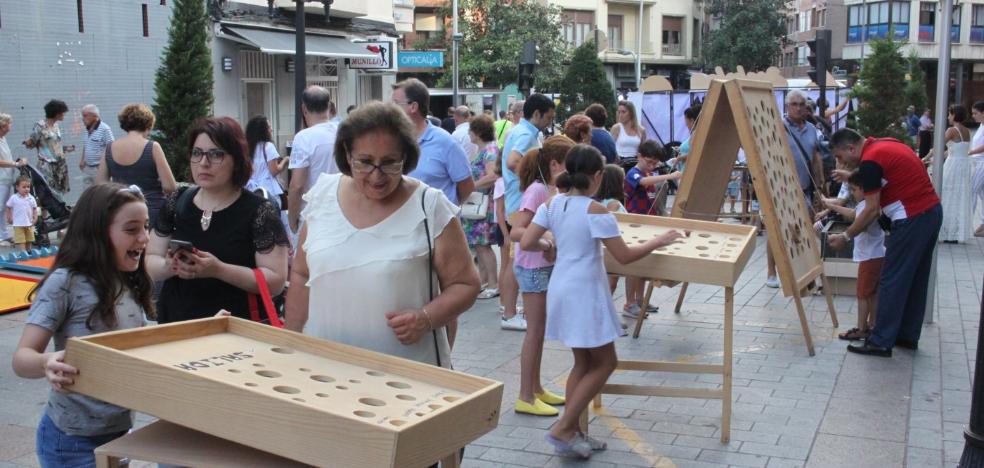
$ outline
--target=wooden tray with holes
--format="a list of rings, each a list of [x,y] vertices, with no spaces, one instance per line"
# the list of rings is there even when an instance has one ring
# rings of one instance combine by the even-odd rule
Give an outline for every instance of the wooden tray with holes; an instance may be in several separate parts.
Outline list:
[[[503,386],[498,382],[311,337],[236,318],[221,317],[72,338],[67,345],[65,361],[80,370],[71,390],[203,432],[311,465],[341,467],[426,467],[497,427]]]
[[[688,231],[689,235],[670,246],[662,247],[640,260],[627,265],[620,264],[605,250],[605,262],[608,273],[629,276],[673,281],[690,282],[729,287],[734,285],[754,250],[756,235],[754,226],[720,223],[688,219],[650,216],[614,212],[623,238],[628,245],[640,243],[671,230]]]

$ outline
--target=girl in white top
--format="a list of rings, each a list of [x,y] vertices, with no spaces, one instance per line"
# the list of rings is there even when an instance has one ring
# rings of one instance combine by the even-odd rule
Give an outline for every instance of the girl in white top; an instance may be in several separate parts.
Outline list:
[[[634,104],[629,101],[620,101],[618,105],[617,116],[617,123],[611,128],[611,133],[616,143],[616,152],[620,159],[634,157],[636,156],[639,145],[647,139],[645,129],[640,126],[636,110]]]
[[[285,192],[275,177],[286,168],[289,162],[289,157],[281,157],[272,141],[272,131],[268,119],[263,116],[256,116],[249,121],[246,127],[247,147],[251,149],[253,157],[252,163],[252,174],[247,185],[247,190],[254,190],[258,188],[264,188],[268,194],[276,197]]]
[[[956,243],[965,241],[975,233],[972,223],[972,199],[973,195],[971,177],[972,170],[969,155],[971,131],[962,124],[968,117],[964,106],[954,105],[949,108],[948,119],[952,126],[945,132],[945,143],[947,150],[944,155],[943,178],[940,196],[943,209],[943,221],[939,235],[940,241]],[[933,148],[925,159],[930,160],[935,152]]]
[[[621,237],[615,218],[606,207],[591,198],[601,184],[604,157],[591,145],[578,144],[567,154],[565,165],[567,172],[557,177],[558,190],[566,192],[541,205],[521,238],[521,248],[528,251],[549,251],[554,249],[554,242],[543,237],[547,230],[552,231],[556,245],[556,267],[549,281],[547,295],[548,311],[545,338],[562,341],[572,348],[575,362],[567,381],[565,411],[546,437],[559,455],[588,458],[593,450],[604,450],[605,443],[586,437],[579,426],[578,417],[612,374],[617,362],[614,340],[623,333],[610,293],[607,289],[601,243],[621,263],[633,262],[680,237],[680,233],[672,231],[638,245],[627,246]]]

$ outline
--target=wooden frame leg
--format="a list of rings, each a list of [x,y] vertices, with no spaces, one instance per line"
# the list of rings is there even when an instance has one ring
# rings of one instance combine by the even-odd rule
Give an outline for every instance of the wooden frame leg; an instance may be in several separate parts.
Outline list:
[[[725,293],[724,330],[722,392],[722,424],[721,443],[728,443],[730,439],[730,431],[732,400],[732,372],[733,350],[733,324],[734,302],[734,292],[733,288],[727,287]]]
[[[646,290],[644,295],[643,306],[640,310],[637,318],[632,337],[636,340],[639,336],[641,331],[642,323],[648,315],[649,302],[653,293],[654,285],[654,281],[650,279],[646,281]]]
[[[808,350],[809,356],[815,356],[815,352],[810,331],[809,326],[801,298],[797,293],[793,295],[803,334]]]
[[[681,286],[681,290],[678,297],[674,310],[674,314],[679,314],[686,294],[689,284],[690,283],[684,282]]]
[[[834,328],[839,328],[839,323],[834,306],[831,288],[828,282],[828,279],[824,273],[821,273],[821,278],[824,292],[826,299],[828,309]]]
[[[121,458],[102,454],[95,454],[96,468],[118,468],[120,463]]]
[[[460,463],[459,456],[460,450],[456,450],[456,451],[442,459],[440,463],[440,468],[460,468]]]

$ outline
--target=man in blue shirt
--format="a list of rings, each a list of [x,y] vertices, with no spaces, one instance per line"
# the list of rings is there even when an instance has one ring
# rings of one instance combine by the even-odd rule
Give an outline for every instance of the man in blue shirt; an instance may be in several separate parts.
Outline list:
[[[607,111],[604,106],[598,103],[594,103],[587,107],[584,114],[592,120],[592,133],[591,144],[599,150],[605,158],[607,164],[614,164],[617,160],[617,156],[615,142],[612,136],[604,127],[607,120]]]
[[[441,129],[430,124],[426,117],[429,111],[429,91],[421,81],[412,78],[393,84],[392,102],[401,107],[410,119],[416,129],[420,151],[420,158],[416,167],[409,175],[420,180],[429,186],[441,190],[452,203],[459,204],[466,199],[474,190],[475,185],[471,175],[470,163],[461,147],[452,139],[451,135]]]
[[[916,114],[914,106],[910,105],[907,109],[908,113],[906,121],[908,133],[908,137],[912,138],[914,144],[918,145],[918,141],[919,129],[921,124],[919,116]]]
[[[532,95],[524,102],[523,111],[523,118],[510,130],[501,154],[506,158],[502,168],[504,187],[505,209],[507,217],[519,209],[521,196],[518,177],[515,172],[518,168],[520,162],[528,150],[539,146],[538,136],[541,131],[553,123],[555,116],[555,104],[550,98],[538,93]]]

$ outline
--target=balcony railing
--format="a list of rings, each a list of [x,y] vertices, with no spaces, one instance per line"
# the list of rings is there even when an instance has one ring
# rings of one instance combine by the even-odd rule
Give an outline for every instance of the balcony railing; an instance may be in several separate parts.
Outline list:
[[[662,51],[663,55],[674,55],[678,56],[683,55],[682,50],[682,45],[678,43],[674,44],[668,44],[664,43],[662,46]]]

